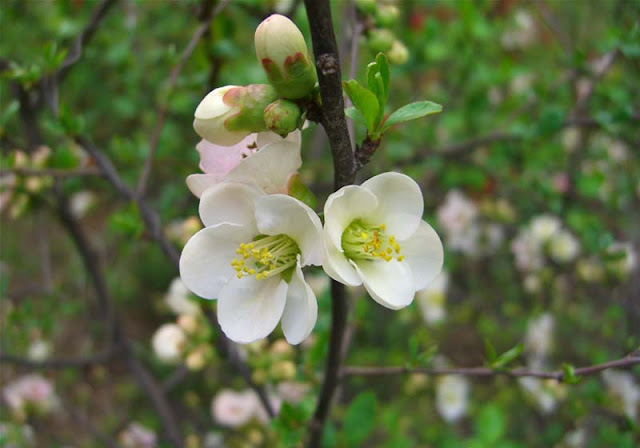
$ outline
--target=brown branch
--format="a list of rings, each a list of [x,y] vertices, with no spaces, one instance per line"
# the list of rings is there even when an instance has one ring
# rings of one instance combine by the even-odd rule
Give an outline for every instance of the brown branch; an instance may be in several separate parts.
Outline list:
[[[64,178],[77,177],[98,176],[102,175],[100,171],[94,168],[63,169],[49,168],[44,169],[30,168],[13,168],[9,169],[0,170],[0,178],[12,175],[42,177]]]
[[[157,117],[156,125],[151,135],[148,153],[141,172],[136,189],[138,198],[144,196],[151,173],[153,163],[168,111],[170,96],[178,80],[179,75],[198,44],[209,29],[212,22],[219,13],[225,8],[229,0],[224,0],[219,3],[215,9],[211,9],[209,13],[204,15],[201,19],[201,23],[192,36],[189,42],[181,54],[177,63],[171,70],[167,87],[166,95],[159,106],[156,113]]]
[[[117,346],[112,347],[97,354],[91,356],[74,358],[52,358],[40,361],[33,360],[12,354],[0,353],[0,363],[10,364],[21,368],[34,370],[45,369],[57,370],[71,368],[84,368],[99,364],[104,364],[110,361],[113,357],[121,352],[121,348]]]
[[[339,57],[331,15],[329,0],[305,0],[306,11],[309,22],[318,77],[322,104],[321,113],[321,122],[328,137],[332,153],[334,168],[334,190],[353,183],[355,178],[355,161],[345,117]],[[329,352],[325,369],[324,380],[315,412],[310,424],[309,447],[319,447],[321,443],[324,425],[329,413],[333,396],[338,385],[338,377],[348,312],[346,286],[333,281],[331,290],[332,308],[332,324],[329,345]]]
[[[553,379],[561,382],[566,380],[565,372],[561,370],[546,372],[523,369],[505,370],[498,370],[485,367],[453,368],[439,368],[392,366],[377,367],[373,366],[346,366],[341,371],[341,378],[349,376],[383,376],[418,373],[434,376],[449,375],[477,376],[481,377],[504,376],[515,378],[522,377],[531,377],[543,379]],[[640,365],[640,351],[636,351],[622,358],[600,364],[576,368],[573,373],[576,377],[593,375],[611,368],[630,368],[635,365]]]

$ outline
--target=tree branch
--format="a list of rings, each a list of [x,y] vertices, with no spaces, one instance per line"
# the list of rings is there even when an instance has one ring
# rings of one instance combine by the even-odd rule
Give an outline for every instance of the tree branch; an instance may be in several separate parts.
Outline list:
[[[385,376],[403,374],[419,373],[433,376],[450,375],[477,376],[481,377],[504,376],[515,378],[522,377],[533,377],[543,379],[552,379],[561,382],[566,380],[565,372],[561,370],[546,372],[523,369],[505,370],[498,370],[485,367],[453,368],[435,368],[421,367],[387,366],[378,367],[374,366],[346,366],[341,371],[341,379],[350,376]],[[576,368],[574,372],[575,376],[586,376],[593,375],[611,368],[629,368],[635,365],[640,365],[640,351],[635,351],[622,358],[600,364]]]
[[[328,137],[332,153],[334,168],[334,190],[353,183],[355,179],[355,161],[345,117],[339,57],[331,15],[329,0],[305,0],[306,11],[309,22],[319,83],[322,104],[321,115],[321,122]],[[324,425],[330,409],[332,398],[338,385],[338,377],[341,360],[342,349],[348,311],[346,291],[345,286],[332,280],[331,296],[332,300],[332,324],[329,345],[329,352],[325,370],[325,376],[315,412],[310,425],[309,447],[318,447],[321,443]]]

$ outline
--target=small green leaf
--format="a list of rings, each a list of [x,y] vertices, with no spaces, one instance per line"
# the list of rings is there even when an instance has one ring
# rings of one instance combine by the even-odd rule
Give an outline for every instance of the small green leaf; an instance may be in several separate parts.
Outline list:
[[[576,384],[581,381],[581,378],[575,374],[575,369],[572,365],[567,363],[562,363],[563,376],[562,380],[568,384]]]
[[[482,446],[494,446],[504,435],[506,426],[505,417],[503,413],[499,407],[493,404],[490,404],[483,407],[474,422],[476,436],[483,442]]]
[[[360,112],[354,107],[350,107],[346,109],[345,108],[345,113],[348,117],[357,122],[365,126],[367,124],[364,118]]]
[[[343,434],[348,446],[360,446],[371,433],[375,425],[375,420],[377,403],[375,394],[371,392],[366,392],[359,395],[350,405],[346,412],[343,424]]]
[[[490,364],[494,364],[493,363],[497,358],[497,353],[494,347],[490,341],[488,340],[490,339],[485,338],[484,341],[486,357]]]
[[[390,115],[387,119],[382,129],[383,131],[395,124],[416,119],[428,115],[438,113],[442,111],[442,106],[438,104],[428,101],[420,101],[418,102],[411,103],[400,108]]]
[[[524,350],[524,344],[519,344],[498,356],[495,360],[491,362],[491,367],[496,368],[503,368],[517,358]]]
[[[385,103],[388,96],[390,80],[390,73],[389,64],[386,55],[382,53],[378,53],[376,57],[376,62],[378,66],[380,74],[383,80]]]
[[[361,113],[365,120],[368,131],[373,132],[375,119],[378,113],[379,107],[378,100],[375,94],[361,86],[356,80],[349,80],[344,83],[344,88],[356,109]]]
[[[295,174],[289,181],[288,188],[289,186],[289,195],[299,200],[313,209],[317,206],[317,199],[315,195],[301,180],[299,175]]]
[[[377,63],[373,62],[367,65],[367,85],[369,90],[375,94],[379,98],[381,93],[385,92],[378,92],[378,85],[375,79],[375,75],[379,73],[379,67]]]

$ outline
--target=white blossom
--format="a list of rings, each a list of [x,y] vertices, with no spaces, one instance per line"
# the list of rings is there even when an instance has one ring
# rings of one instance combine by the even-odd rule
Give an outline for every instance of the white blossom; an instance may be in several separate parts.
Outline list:
[[[436,408],[444,420],[448,422],[455,422],[462,418],[468,412],[470,386],[469,381],[464,376],[458,375],[446,375],[437,380],[436,387]]]
[[[566,230],[562,229],[554,234],[549,241],[549,252],[551,257],[556,261],[560,263],[566,263],[574,260],[578,256],[580,249],[580,244],[576,237]]]
[[[152,347],[157,357],[164,362],[170,363],[177,362],[181,357],[186,338],[184,333],[178,325],[173,323],[166,323],[157,329],[152,338]]]
[[[18,415],[22,415],[30,409],[40,412],[48,412],[57,407],[59,400],[55,392],[53,384],[49,380],[38,374],[26,374],[6,384],[2,391],[2,396],[11,411]]]
[[[364,285],[368,293],[376,302],[390,309],[402,308],[412,303],[416,291],[426,288],[440,272],[443,264],[443,247],[437,234],[429,224],[422,220],[424,202],[419,186],[408,176],[397,173],[385,173],[369,179],[360,186],[346,186],[329,196],[324,207],[325,224],[324,237],[327,255],[323,266],[328,275],[337,281],[350,286]]]
[[[301,202],[289,196],[279,194],[267,195],[255,188],[244,184],[224,183],[208,189],[202,196],[200,203],[200,216],[206,227],[187,242],[180,258],[180,276],[191,291],[204,298],[218,300],[218,317],[222,329],[231,340],[242,343],[252,342],[270,335],[281,319],[284,335],[291,344],[298,344],[309,335],[317,320],[317,305],[315,295],[304,279],[302,266],[321,264],[323,256],[320,220],[313,210]]]
[[[552,314],[548,313],[543,313],[543,314],[529,321],[525,338],[525,345],[527,352],[537,359],[543,359],[548,354],[553,342],[554,318]]]
[[[442,271],[429,286],[416,293],[416,300],[423,318],[427,324],[434,324],[443,320],[446,316],[446,312],[445,303],[449,277],[447,271]]]
[[[165,301],[170,310],[177,315],[195,315],[199,313],[200,309],[196,303],[190,299],[190,291],[179,277],[173,279],[165,296]]]
[[[154,431],[137,422],[131,422],[127,427],[120,432],[119,437],[120,444],[124,448],[155,448],[157,445],[157,437]]]
[[[602,377],[605,384],[608,388],[610,393],[620,402],[622,411],[633,421],[638,422],[640,401],[640,386],[635,382],[633,374],[629,372],[610,369],[602,372]]]

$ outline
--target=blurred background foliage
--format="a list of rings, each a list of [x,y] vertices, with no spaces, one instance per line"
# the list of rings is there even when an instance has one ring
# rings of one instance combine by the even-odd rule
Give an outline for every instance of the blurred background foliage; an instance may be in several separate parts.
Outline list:
[[[332,2],[344,73],[362,81],[366,66],[378,51],[387,52],[392,63],[389,110],[423,98],[444,105],[442,114],[392,128],[359,180],[387,170],[403,171],[421,183],[426,201],[425,214],[443,238],[448,283],[405,309],[391,313],[354,290],[347,365],[476,366],[491,362],[491,351],[524,350],[508,366],[545,370],[594,364],[626,356],[640,346],[640,282],[636,255],[640,246],[640,82],[640,3],[632,0],[527,2],[518,0],[377,2]],[[202,363],[185,370],[160,360],[150,342],[156,328],[175,319],[164,298],[177,271],[149,237],[136,204],[125,200],[99,175],[60,177],[24,175],[20,170],[95,170],[95,162],[84,153],[73,136],[86,135],[110,159],[127,185],[135,187],[164,113],[146,198],[178,250],[197,227],[197,201],[185,187],[184,177],[198,171],[197,137],[191,126],[195,106],[213,87],[267,82],[253,52],[253,30],[271,12],[289,13],[305,35],[309,36],[304,7],[296,2],[233,0],[220,12],[173,83],[169,75],[199,23],[202,7],[198,0],[117,1],[56,93],[38,104],[39,144],[30,137],[16,91],[29,92],[61,65],[75,37],[87,25],[97,1],[6,1],[0,7],[2,74],[0,116],[2,155],[1,310],[2,352],[37,359],[86,357],[108,347],[108,332],[94,300],[90,279],[57,217],[54,189],[69,199],[74,214],[100,257],[109,290],[136,354],[160,382],[179,378],[166,389],[188,446],[294,446],[303,439],[320,383],[330,326],[330,297],[318,271],[319,321],[311,339],[300,347],[282,349],[277,333],[270,342],[245,350],[256,381],[269,385],[275,397],[283,381],[304,386],[300,396],[283,402],[278,418],[266,425],[257,417],[238,425],[211,418],[211,400],[225,388],[243,389],[247,386],[213,350],[206,350]],[[443,379],[419,374],[346,378],[324,438],[326,446],[449,447],[631,447],[640,444],[640,369],[624,379],[596,375],[571,385],[519,381],[508,377],[471,378],[446,385]],[[171,446],[162,440],[162,424],[118,356],[92,366],[41,372],[54,386],[60,412],[16,412],[4,396],[0,437],[10,446],[103,446],[107,439],[125,446],[148,446],[128,441],[132,421],[158,434],[158,446]],[[322,201],[330,192],[333,166],[322,128],[312,125],[303,132],[303,178]],[[188,351],[213,346],[216,337],[201,313],[197,331],[188,337]],[[8,361],[1,366],[3,387],[25,371]],[[353,30],[358,33],[356,67],[350,66]],[[454,417],[445,410],[447,398],[462,409]],[[539,235],[545,224],[557,238]],[[356,142],[362,141],[365,131],[355,126]],[[46,105],[56,103],[57,117]]]

